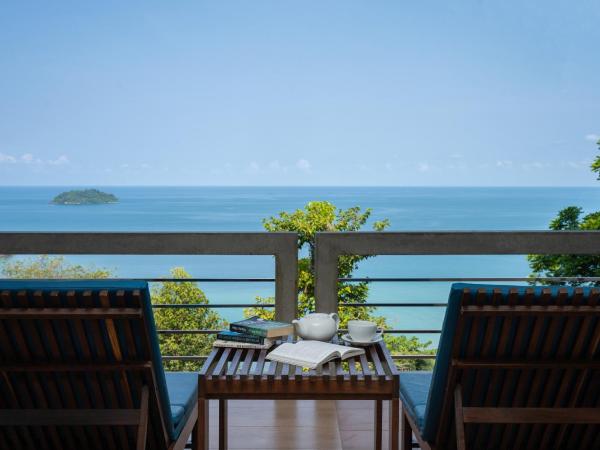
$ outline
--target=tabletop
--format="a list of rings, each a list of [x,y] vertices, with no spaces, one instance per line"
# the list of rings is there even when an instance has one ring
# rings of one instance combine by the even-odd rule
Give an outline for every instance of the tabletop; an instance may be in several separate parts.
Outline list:
[[[275,346],[268,350],[225,348],[214,348],[200,371],[200,391],[208,398],[263,398],[267,396],[291,398],[315,398],[315,393],[320,393],[319,398],[387,398],[398,390],[399,374],[389,351],[383,341],[364,348],[365,354],[344,360],[336,359],[310,370],[294,365],[270,361],[265,357]]]

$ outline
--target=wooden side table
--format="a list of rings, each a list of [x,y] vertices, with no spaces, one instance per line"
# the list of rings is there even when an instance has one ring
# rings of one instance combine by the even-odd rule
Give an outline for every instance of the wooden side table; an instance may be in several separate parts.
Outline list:
[[[198,450],[208,450],[209,414],[209,399],[219,399],[219,448],[223,450],[227,449],[227,400],[234,399],[275,400],[282,399],[311,400],[375,400],[375,417],[374,448],[380,450],[382,446],[382,400],[390,401],[389,428],[390,450],[397,450],[399,445],[400,410],[399,397],[399,373],[385,344],[381,342],[365,348],[365,355],[348,359],[341,363],[340,359],[325,364],[315,370],[305,371],[300,367],[266,360],[267,350],[215,348],[205,362],[199,374],[198,398],[198,423],[195,431]]]

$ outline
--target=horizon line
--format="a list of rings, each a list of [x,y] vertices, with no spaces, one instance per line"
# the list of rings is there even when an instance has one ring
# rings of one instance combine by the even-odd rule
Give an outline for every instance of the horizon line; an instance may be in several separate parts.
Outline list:
[[[142,187],[183,188],[600,188],[598,185],[322,185],[318,184],[312,185],[224,185],[162,184],[142,184],[138,185],[130,184],[72,184],[74,185],[58,184],[12,185],[8,184],[4,185],[0,184],[0,188],[81,188],[110,187],[121,188],[134,187],[138,188]]]

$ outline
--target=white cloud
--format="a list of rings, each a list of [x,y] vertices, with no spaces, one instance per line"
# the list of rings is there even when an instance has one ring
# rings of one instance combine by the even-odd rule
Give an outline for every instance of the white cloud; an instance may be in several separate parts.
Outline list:
[[[40,159],[36,160],[34,157],[31,153],[24,153],[20,158],[23,163],[27,164],[31,164],[39,160]]]
[[[512,168],[513,166],[513,162],[510,160],[500,160],[496,161],[496,167],[507,168]]]
[[[0,153],[0,163],[6,163],[13,164],[17,162],[16,158],[14,156],[2,153]]]
[[[391,163],[387,162],[384,166],[387,171],[392,171],[393,169],[393,165]]]
[[[8,154],[0,153],[0,163],[19,164],[41,166],[47,165],[48,166],[57,166],[70,164],[70,161],[66,155],[60,155],[57,159],[43,160],[36,157],[31,153],[25,153],[18,157]]]
[[[586,140],[596,142],[600,140],[600,135],[593,133],[589,133],[591,134],[587,134],[585,137]]]
[[[450,155],[450,158],[455,159],[462,159],[464,156],[462,154],[458,153],[454,153]]]
[[[247,170],[251,173],[258,173],[260,170],[260,165],[258,162],[254,161],[252,161],[248,166]]]
[[[48,161],[48,164],[53,165],[63,165],[70,164],[70,161],[66,155],[60,155],[57,159]]]
[[[418,170],[421,172],[425,172],[429,171],[431,167],[430,166],[427,162],[420,162],[418,165]]]
[[[549,164],[540,162],[539,161],[535,161],[533,162],[523,163],[521,167],[525,170],[536,169],[541,169],[545,167],[549,166]]]
[[[284,166],[280,164],[278,160],[273,160],[268,163],[268,168],[272,171],[278,172],[280,171],[287,172],[287,167]]]
[[[310,172],[312,167],[309,161],[305,159],[299,159],[296,163],[296,167],[300,170],[304,172]]]

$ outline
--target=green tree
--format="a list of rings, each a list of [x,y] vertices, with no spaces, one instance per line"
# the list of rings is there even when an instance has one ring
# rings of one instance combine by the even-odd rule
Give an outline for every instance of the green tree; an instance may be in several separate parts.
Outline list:
[[[208,308],[156,308],[154,314],[157,329],[172,330],[195,330],[224,328],[225,323],[217,313]],[[209,302],[203,291],[198,286],[196,282],[163,282],[152,288],[152,304],[181,305],[192,305],[196,304],[207,305]],[[214,339],[214,335],[200,334],[159,334],[161,354],[172,356],[205,355],[210,353]],[[172,360],[163,362],[165,369],[176,371],[188,370],[192,371],[197,370],[201,367],[201,362],[195,361]],[[182,268],[175,268],[170,271],[173,278],[190,278],[189,274]]]
[[[600,256],[592,255],[528,255],[528,260],[533,273],[530,275],[533,279],[541,277],[600,277]],[[585,215],[582,208],[575,206],[570,206],[559,211],[558,215],[549,223],[549,229],[554,230],[588,231],[593,230],[600,230],[600,211],[590,213]],[[597,174],[600,181],[600,154],[594,160],[590,167],[592,171]],[[568,284],[579,285],[585,283],[578,281],[572,281]],[[596,143],[600,151],[600,140]],[[558,282],[554,284],[567,284],[566,282]],[[591,284],[600,285],[597,281]]]
[[[346,209],[338,209],[331,203],[324,201],[308,202],[304,209],[299,209],[291,213],[282,212],[277,216],[262,220],[265,230],[272,232],[289,231],[299,233],[298,245],[299,251],[307,251],[308,255],[299,259],[298,266],[298,303],[299,317],[315,310],[314,283],[314,268],[315,236],[317,232],[358,231],[364,227],[371,215],[371,209],[361,210],[360,206]],[[347,321],[353,319],[372,320],[377,322],[380,326],[387,327],[385,317],[375,315],[375,307],[343,307],[348,303],[367,303],[369,284],[362,282],[353,283],[339,282],[338,288],[340,327],[346,327]],[[415,338],[387,335],[386,341],[394,353],[410,354],[432,352],[428,348],[431,342],[424,343]],[[360,262],[369,257],[356,255],[342,255],[338,262],[338,273],[341,278],[350,278]],[[256,306],[245,311],[245,315],[256,315],[266,318],[273,318],[274,312],[260,307],[260,303],[273,303],[273,298],[259,298]],[[407,368],[420,369],[431,365],[426,361],[411,361],[402,365]],[[371,227],[376,231],[382,231],[390,225],[388,220],[374,222]]]
[[[85,267],[81,265],[68,263],[63,256],[55,256],[41,255],[33,258],[23,259],[16,259],[8,258],[3,261],[2,271],[5,277],[10,278],[49,279],[76,279],[83,278],[92,279],[107,278],[111,275],[111,271],[105,268]]]

